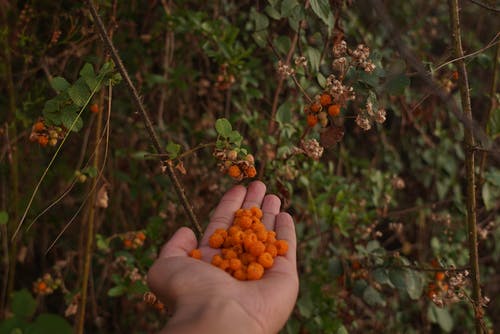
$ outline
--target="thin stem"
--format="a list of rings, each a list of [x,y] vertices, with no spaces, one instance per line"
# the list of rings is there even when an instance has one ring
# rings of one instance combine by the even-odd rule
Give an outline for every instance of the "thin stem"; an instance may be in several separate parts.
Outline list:
[[[483,312],[481,300],[480,280],[478,250],[476,215],[475,169],[474,154],[474,150],[470,150],[466,148],[474,147],[475,143],[473,132],[473,128],[466,128],[464,130],[465,161],[467,185],[467,195],[466,199],[467,213],[468,245],[469,251],[469,264],[472,274],[472,295],[475,317],[475,321],[476,333],[482,334],[482,326]],[[455,56],[460,59],[456,62],[458,74],[458,83],[460,92],[463,114],[471,124],[473,119],[472,115],[469,84],[464,60],[459,58],[463,57],[463,53],[461,37],[459,9],[458,0],[449,0],[450,17],[452,26],[452,35],[454,46]]]
[[[88,0],[90,12],[94,20],[101,38],[108,50],[123,79],[135,105],[139,111],[156,152],[163,155],[165,152],[161,145],[152,123],[139,96],[137,91],[129,76],[117,51],[113,44],[95,7],[92,1]],[[189,201],[186,196],[184,190],[175,173],[174,167],[170,164],[162,162],[163,168],[172,182],[175,190],[187,214],[189,219],[198,232],[201,237],[203,235],[203,231]]]

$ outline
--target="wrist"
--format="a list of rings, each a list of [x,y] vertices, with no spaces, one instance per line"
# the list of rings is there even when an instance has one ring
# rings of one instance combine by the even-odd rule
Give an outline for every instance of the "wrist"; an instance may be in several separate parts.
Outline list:
[[[256,334],[264,334],[261,326],[256,319],[249,315],[246,311],[240,304],[233,300],[218,299],[216,300],[211,300],[206,303],[201,303],[195,300],[193,303],[186,303],[182,305],[178,305],[173,315],[161,333],[190,334],[205,333],[209,334],[212,333],[223,334],[227,333]]]

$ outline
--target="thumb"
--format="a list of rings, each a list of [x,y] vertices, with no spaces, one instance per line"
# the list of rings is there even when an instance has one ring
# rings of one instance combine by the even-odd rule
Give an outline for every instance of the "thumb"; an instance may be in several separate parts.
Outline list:
[[[178,229],[168,242],[164,245],[161,251],[160,250],[159,258],[166,258],[180,256],[188,256],[188,253],[195,248],[197,248],[197,242],[196,237],[193,231],[186,227],[182,227]]]

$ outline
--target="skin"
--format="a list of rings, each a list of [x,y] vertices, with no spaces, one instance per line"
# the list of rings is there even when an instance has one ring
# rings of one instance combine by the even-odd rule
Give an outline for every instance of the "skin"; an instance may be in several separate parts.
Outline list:
[[[281,201],[274,195],[265,195],[266,187],[260,180],[250,183],[248,188],[238,185],[229,190],[222,198],[214,213],[199,245],[192,230],[185,227],[180,228],[164,246],[148,274],[148,284],[152,292],[173,311],[173,315],[161,333],[254,333],[277,333],[285,324],[295,304],[298,292],[299,283],[296,264],[296,238],[293,220],[289,214],[280,212]],[[260,281],[238,281],[226,273],[210,264],[212,256],[220,251],[208,247],[208,238],[218,228],[227,229],[231,224],[236,210],[240,208],[250,208],[254,206],[260,207],[264,214],[262,220],[268,230],[275,230],[279,239],[287,240],[289,247],[287,255],[276,257],[272,268],[268,269]],[[189,251],[198,247],[202,250],[202,260],[197,260],[188,256]]]

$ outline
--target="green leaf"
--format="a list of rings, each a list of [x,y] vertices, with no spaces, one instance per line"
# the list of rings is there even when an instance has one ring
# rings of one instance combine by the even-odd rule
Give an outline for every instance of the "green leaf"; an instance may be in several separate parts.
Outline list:
[[[268,5],[269,6],[266,6],[264,10],[268,16],[275,20],[277,20],[281,19],[281,16],[279,12],[273,7]]]
[[[402,292],[406,290],[406,270],[397,268],[395,269],[390,269],[389,272],[389,278],[396,288]]]
[[[25,333],[28,334],[51,334],[55,333],[60,334],[71,334],[73,331],[72,326],[62,317],[58,315],[54,314],[42,313],[36,318],[35,322],[28,327]]]
[[[235,130],[232,130],[229,134],[228,138],[230,142],[231,142],[237,145],[237,146],[241,145],[243,138],[239,132]]]
[[[5,211],[0,211],[0,225],[5,224],[8,222],[9,217],[7,212]]]
[[[331,10],[329,2],[329,0],[311,0],[310,3],[313,11],[325,24],[329,26],[331,25],[330,18],[331,14]]]
[[[62,112],[61,117],[61,121],[64,126],[68,129],[71,129],[71,131],[78,132],[83,126],[83,121],[80,117],[79,118],[77,113],[70,108],[65,108]],[[76,119],[74,126],[73,123],[75,120]]]
[[[118,286],[113,287],[109,290],[108,291],[107,295],[110,297],[117,297],[123,295],[126,291],[126,287],[122,285],[118,285]]]
[[[27,318],[33,315],[36,309],[36,301],[28,291],[27,289],[23,289],[13,293],[12,302],[12,312],[16,315],[20,317]]]
[[[405,275],[406,279],[406,284],[407,288],[406,290],[408,294],[411,299],[416,300],[420,299],[421,296],[423,291],[424,285],[423,279],[421,275],[417,272],[413,270],[406,270],[407,274]]]
[[[382,284],[386,284],[390,286],[390,287],[394,287],[394,286],[390,280],[386,269],[381,268],[377,268],[372,272],[372,276],[378,283]]]
[[[284,104],[281,104],[277,111],[276,116],[276,121],[281,124],[286,123],[290,123],[292,118],[291,108],[290,104],[286,103],[282,103]]]
[[[217,132],[220,136],[228,138],[232,130],[232,127],[230,123],[227,119],[223,118],[216,120],[215,127]]]
[[[363,299],[368,305],[373,306],[379,305],[384,307],[386,304],[386,302],[381,295],[378,290],[377,290],[371,286],[369,286],[364,290],[363,295]]]
[[[54,90],[55,90],[58,92],[66,90],[70,85],[66,79],[62,77],[58,76],[59,77],[54,77],[50,82],[50,84]]]
[[[83,67],[80,72],[80,75],[84,80],[87,86],[90,90],[91,91],[95,91],[98,89],[99,83],[99,79],[97,78],[92,65],[90,63],[86,63]]]
[[[397,74],[399,75],[394,75],[389,77],[385,84],[385,89],[389,95],[402,95],[407,87],[410,85],[410,81],[409,77],[404,74]]]
[[[25,331],[24,330],[28,323],[25,320],[15,315],[13,317],[0,321],[0,334],[21,334]]]
[[[177,144],[173,142],[169,141],[167,144],[166,149],[170,159],[175,159],[178,155],[181,149],[181,145]]]
[[[289,17],[293,12],[295,8],[295,7],[299,6],[299,4],[297,0],[283,0],[281,7],[281,17]]]
[[[265,29],[269,26],[269,21],[268,17],[264,14],[260,13],[253,8],[252,9],[250,15],[250,17],[254,20],[255,24],[255,31],[261,31]]]
[[[305,55],[309,63],[310,67],[313,72],[317,72],[319,69],[320,61],[321,57],[321,53],[318,49],[310,47],[306,49]]]
[[[85,82],[84,82],[82,78],[81,78],[76,81],[74,85],[69,88],[68,89],[68,93],[73,103],[79,107],[83,107],[88,100],[90,96],[91,93]]]
[[[316,79],[321,88],[325,88],[326,86],[326,79],[322,73],[318,72],[317,77],[316,75]]]
[[[446,332],[450,332],[453,328],[453,320],[447,308],[440,308],[434,304],[432,302],[429,306],[427,313],[427,316],[430,322],[436,323],[440,326],[442,330]]]

